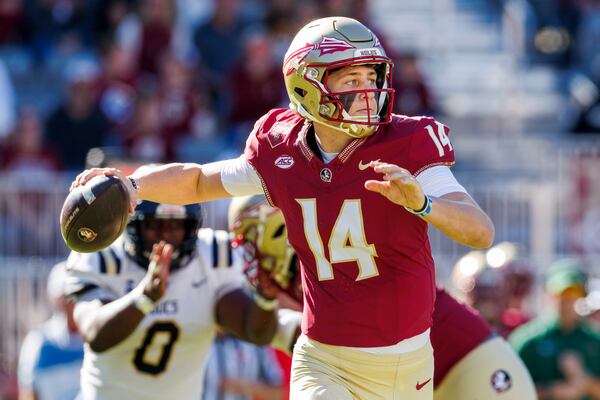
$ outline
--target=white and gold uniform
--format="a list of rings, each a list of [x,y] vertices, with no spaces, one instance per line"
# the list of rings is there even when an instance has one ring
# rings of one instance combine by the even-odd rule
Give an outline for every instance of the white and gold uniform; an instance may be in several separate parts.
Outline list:
[[[123,393],[127,393],[127,400],[142,399],[200,399],[204,373],[204,364],[215,333],[215,305],[222,296],[244,285],[244,277],[231,251],[228,232],[202,228],[199,232],[196,252],[187,264],[171,272],[166,292],[153,310],[147,314],[133,333],[117,345],[101,353],[96,353],[86,343],[83,366],[81,372],[81,392],[83,399],[123,399]],[[96,299],[111,301],[124,296],[134,288],[146,274],[146,269],[125,254],[122,239],[101,252],[88,254],[72,253],[68,260],[67,293],[80,301],[90,301]]]

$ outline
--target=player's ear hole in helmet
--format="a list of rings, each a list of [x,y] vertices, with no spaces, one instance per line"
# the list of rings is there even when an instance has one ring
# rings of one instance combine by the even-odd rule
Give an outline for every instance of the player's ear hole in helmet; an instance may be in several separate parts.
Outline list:
[[[148,201],[142,201],[137,206],[126,229],[126,235],[124,244],[126,253],[139,264],[146,268],[150,262],[149,258],[154,240],[148,240],[148,231],[152,229],[157,230],[182,229],[181,239],[179,243],[172,243],[174,250],[170,270],[173,271],[186,265],[190,260],[196,251],[198,231],[202,225],[203,219],[200,204],[183,205],[174,205],[160,204]]]

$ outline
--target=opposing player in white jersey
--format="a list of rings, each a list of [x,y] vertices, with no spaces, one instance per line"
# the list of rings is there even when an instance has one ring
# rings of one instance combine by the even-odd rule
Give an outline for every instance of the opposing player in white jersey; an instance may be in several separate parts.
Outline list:
[[[243,339],[259,344],[269,343],[277,327],[275,303],[255,292],[253,296],[243,287],[244,277],[240,269],[235,267],[227,232],[201,228],[201,214],[199,205],[179,206],[142,202],[138,206],[125,234],[117,242],[101,252],[88,254],[72,253],[68,260],[67,292],[76,299],[75,320],[85,341],[85,355],[81,375],[81,392],[83,399],[200,399],[203,379],[203,364],[214,336],[217,324]]]

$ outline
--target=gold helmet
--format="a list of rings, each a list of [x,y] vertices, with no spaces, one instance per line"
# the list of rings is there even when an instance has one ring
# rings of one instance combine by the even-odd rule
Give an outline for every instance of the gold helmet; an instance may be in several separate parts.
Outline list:
[[[329,17],[316,20],[303,27],[294,38],[284,58],[283,69],[285,83],[290,102],[290,107],[302,116],[314,122],[327,125],[356,138],[371,136],[380,125],[390,122],[394,91],[391,87],[392,61],[386,54],[378,39],[372,31],[356,20],[344,17]],[[340,68],[358,65],[374,65],[377,75],[375,89],[332,92],[328,86],[328,79],[331,72]],[[377,112],[374,116],[369,113],[365,116],[351,116],[347,111],[359,94],[372,95],[377,102]],[[366,109],[371,109],[367,103]]]
[[[232,198],[228,214],[229,229],[234,235],[234,246],[243,246],[246,264],[245,269],[259,267],[268,272],[269,274],[282,289],[288,289],[296,274],[295,257],[295,252],[288,242],[287,237],[287,231],[282,213],[277,209],[270,206],[263,195]],[[260,264],[255,266],[256,261]]]

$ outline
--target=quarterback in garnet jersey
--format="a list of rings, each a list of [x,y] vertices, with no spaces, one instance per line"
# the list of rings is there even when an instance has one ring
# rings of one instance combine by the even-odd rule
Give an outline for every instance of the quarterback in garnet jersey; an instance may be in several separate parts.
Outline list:
[[[437,286],[431,333],[431,341],[435,357],[435,368],[433,380],[435,399],[450,399],[473,400],[484,399],[535,400],[535,389],[529,373],[515,352],[474,310],[451,297],[441,286]],[[263,291],[279,290],[282,300],[292,298],[286,302],[291,309],[302,309],[303,295],[295,289],[301,285],[296,254],[288,242],[288,231],[280,211],[270,206],[262,194],[235,199],[231,203],[229,213],[229,226],[234,235],[235,246],[246,250],[244,270],[252,285]],[[288,351],[296,337],[291,336],[281,349]],[[295,321],[296,327],[301,322]],[[288,329],[290,335],[294,330]]]
[[[479,248],[491,246],[495,234],[492,222],[454,177],[449,168],[455,159],[446,127],[430,118],[393,116],[392,62],[372,31],[354,19],[333,16],[310,22],[297,33],[283,60],[283,73],[291,110],[273,110],[258,121],[240,158],[202,165],[177,163],[139,169],[128,177],[115,169],[90,169],[77,176],[73,188],[100,174],[118,176],[130,191],[132,208],[138,198],[173,204],[210,201],[219,198],[264,193],[272,204],[279,206],[290,228],[290,239],[301,260],[304,296],[303,332],[294,349],[290,397],[296,399],[432,399],[433,353],[429,337],[435,292],[434,268],[427,233],[430,224],[460,244]]]
[[[326,165],[310,147],[309,126],[302,117],[290,110],[277,109],[270,112],[258,122],[248,141],[245,156],[261,177],[267,198],[283,212],[288,228],[289,241],[296,250],[303,266],[302,271],[305,287],[305,311],[302,331],[309,337],[325,344],[360,347],[376,347],[389,346],[424,332],[430,327],[434,298],[434,265],[427,236],[428,223],[406,211],[398,212],[397,205],[376,193],[364,190],[364,181],[378,178],[374,169],[361,167],[375,159],[403,166],[413,175],[434,165],[453,165],[455,153],[449,144],[439,151],[428,131],[445,135],[449,130],[431,118],[415,118],[393,115],[392,120],[375,135],[357,140],[341,155]]]

